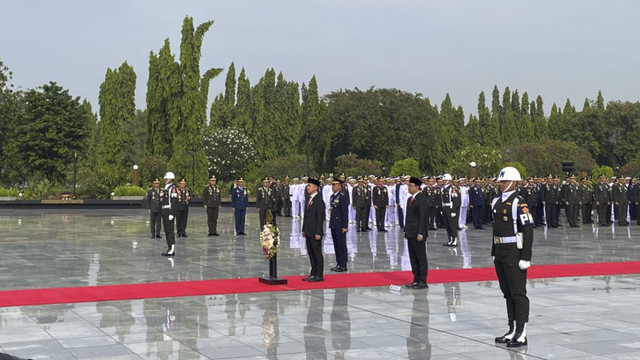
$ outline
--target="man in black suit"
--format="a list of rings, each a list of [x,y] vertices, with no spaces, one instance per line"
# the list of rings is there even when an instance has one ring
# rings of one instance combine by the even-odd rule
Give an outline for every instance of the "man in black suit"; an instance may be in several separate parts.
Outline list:
[[[427,274],[426,237],[428,237],[427,228],[427,205],[424,200],[424,196],[420,190],[421,182],[419,178],[411,177],[408,186],[408,191],[410,195],[407,201],[406,212],[405,226],[404,230],[407,243],[412,270],[414,278],[412,282],[406,286],[410,288],[419,289],[423,289],[428,287],[426,282]]]
[[[320,183],[317,179],[309,178],[306,189],[309,196],[305,205],[304,218],[302,228],[302,235],[306,240],[306,244],[311,266],[310,276],[301,280],[305,281],[314,282],[324,281],[323,276],[323,259],[322,250],[323,224],[325,216],[325,205],[322,196],[318,196],[318,190]]]

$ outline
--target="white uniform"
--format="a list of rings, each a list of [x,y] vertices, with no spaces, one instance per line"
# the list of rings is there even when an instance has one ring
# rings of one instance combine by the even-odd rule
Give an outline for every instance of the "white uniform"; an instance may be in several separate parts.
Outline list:
[[[459,221],[458,228],[466,228],[467,216],[467,212],[469,204],[469,194],[468,196],[469,187],[465,185],[459,187],[459,191],[461,200],[461,205],[459,217]]]
[[[331,184],[325,184],[322,189],[322,194],[323,200],[325,204],[325,220],[328,221],[330,220],[330,214],[331,204],[330,200],[333,193]]]
[[[397,213],[395,201],[395,185],[386,185],[388,192],[388,203],[389,207],[387,208],[386,213],[385,226],[390,227],[394,226],[394,221]]]
[[[294,219],[296,219],[300,217],[300,213],[301,203],[299,194],[299,190],[300,184],[295,184],[295,183],[290,185],[289,192],[292,203],[292,215]]]
[[[347,189],[349,197],[350,202],[349,203],[349,223],[351,224],[355,224],[355,211],[353,197],[353,187],[350,183],[348,184],[347,185]]]
[[[307,183],[303,182],[299,185],[298,189],[298,194],[300,205],[300,216],[303,220],[306,208],[306,203],[305,199],[307,198],[305,197],[306,191],[306,187]]]
[[[371,205],[369,215],[369,224],[371,228],[375,227],[376,225],[376,209],[374,208],[373,201],[371,201]],[[373,190],[376,185],[373,182],[369,181],[369,186],[371,190],[370,197],[372,200],[374,196],[373,191]]]
[[[410,196],[408,192],[408,186],[406,183],[402,183],[400,187],[399,188],[399,204],[402,209],[404,220],[403,218],[403,223],[406,223],[406,207],[409,196]]]

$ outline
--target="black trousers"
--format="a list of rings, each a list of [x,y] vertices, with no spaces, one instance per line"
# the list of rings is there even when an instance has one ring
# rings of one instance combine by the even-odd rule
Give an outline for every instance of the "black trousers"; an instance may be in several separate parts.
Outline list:
[[[518,249],[516,243],[510,243],[506,244],[500,244],[496,245],[494,264],[500,287],[506,302],[509,324],[515,320],[517,325],[523,325],[528,322],[530,303],[528,298],[526,289],[527,271],[521,270],[518,266],[521,250]]]
[[[471,208],[472,212],[473,224],[476,229],[482,227],[483,223],[482,219],[483,205],[474,205],[472,209]]]
[[[404,228],[404,215],[402,207],[397,203],[396,202],[396,206],[398,215],[399,223],[401,228]]]
[[[385,228],[386,208],[385,206],[379,206],[376,210],[376,225],[378,230],[384,230]]]
[[[428,265],[426,251],[426,237],[422,241],[418,241],[417,238],[408,238],[407,243],[412,271],[414,277],[413,281],[422,284],[426,283],[428,271]]]
[[[359,229],[366,229],[368,226],[368,212],[366,207],[357,207],[356,210],[356,228]]]
[[[346,242],[346,234],[342,232],[342,229],[331,229],[331,233],[336,257],[337,266],[346,268],[348,260],[348,256]]]
[[[215,206],[217,207],[207,207],[206,212],[207,212],[208,234],[216,234],[217,232],[217,224],[219,212],[219,206]]]
[[[456,212],[457,210],[447,207],[443,207],[441,212],[443,224],[447,231],[447,233],[450,239],[458,236],[458,218],[459,214]],[[455,212],[455,216],[451,215]]]
[[[169,247],[175,244],[175,240],[174,225],[175,217],[173,220],[169,220],[169,216],[172,215],[170,209],[163,209],[162,211],[162,215],[163,225],[165,230],[166,242]]]
[[[428,228],[431,229],[436,228],[439,224],[438,216],[439,214],[439,210],[437,207],[433,206],[434,207],[428,207],[427,210],[427,216]]]
[[[608,217],[608,209],[611,206],[606,203],[600,203],[598,206],[597,204],[598,221],[600,225],[604,226],[608,225],[609,221],[607,215]]]
[[[573,204],[569,203],[571,204],[565,206],[565,212],[567,217],[568,223],[572,226],[577,226],[578,218],[579,205],[577,203]]]
[[[626,225],[627,209],[627,203],[626,201],[624,202],[619,202],[619,205],[616,206],[616,221],[617,219],[619,225]]]
[[[292,204],[290,199],[288,197],[284,199],[283,204],[283,215],[286,217],[290,217],[291,215]]]
[[[305,234],[307,251],[308,252],[311,268],[309,275],[314,276],[323,277],[323,263],[322,244],[322,240],[316,240],[315,235],[309,236]]]
[[[160,236],[161,228],[162,216],[160,212],[151,212],[150,215],[150,222],[151,234],[152,238],[155,238],[156,236]]]
[[[585,204],[587,203],[583,203],[582,206],[582,223],[585,224],[589,224],[593,223],[591,212],[592,212],[592,205],[591,203]]]
[[[548,203],[545,206],[546,218],[546,222],[547,226],[559,226],[556,222],[557,218],[557,208],[556,204],[552,204]]]
[[[186,234],[186,229],[189,210],[187,208],[184,210],[180,210],[176,211],[176,223],[178,237]]]

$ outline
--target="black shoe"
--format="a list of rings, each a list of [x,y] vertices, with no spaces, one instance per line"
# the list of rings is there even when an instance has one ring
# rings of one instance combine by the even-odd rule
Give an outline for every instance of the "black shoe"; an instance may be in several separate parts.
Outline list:
[[[525,335],[525,337],[523,341],[518,341],[514,336],[514,339],[513,339],[507,343],[507,347],[520,347],[528,345],[527,339]]]
[[[414,289],[424,289],[428,288],[428,285],[425,283],[419,283],[412,288]]]
[[[339,267],[334,271],[337,272],[347,272],[347,268],[345,267]]]
[[[151,239],[155,239],[156,237],[157,236],[153,235],[152,234]]]
[[[309,278],[308,282],[321,282],[325,280],[323,279],[325,278],[316,276],[314,277]]]
[[[186,233],[183,233],[182,236],[183,238],[187,238],[188,237]]]
[[[208,233],[207,236],[210,237],[215,235],[212,233]]]
[[[377,230],[380,232],[389,232],[385,229],[381,229],[383,230]]]
[[[419,283],[415,281],[409,284],[406,284],[405,287],[409,288],[413,288],[419,284]]]
[[[221,236],[217,233],[214,233],[211,235],[216,236]]]
[[[527,340],[524,326],[517,326],[513,338],[507,343],[507,347],[519,347],[527,345]]]
[[[154,238],[158,239],[162,239],[163,238],[159,235],[155,235],[157,236]]]
[[[168,252],[164,252],[161,254],[162,256],[171,257],[175,256],[175,252],[171,254],[167,251]]]
[[[362,232],[362,230],[358,228],[356,231],[357,232]]]
[[[336,266],[334,267],[333,267],[329,270],[334,271],[335,271],[340,267]]]
[[[514,334],[514,329],[513,325],[511,325],[508,332],[501,336],[495,338],[495,343],[499,343],[504,344],[508,343],[513,338]]]
[[[315,277],[313,276],[309,276],[301,279],[303,280],[301,281],[309,281],[311,279]]]

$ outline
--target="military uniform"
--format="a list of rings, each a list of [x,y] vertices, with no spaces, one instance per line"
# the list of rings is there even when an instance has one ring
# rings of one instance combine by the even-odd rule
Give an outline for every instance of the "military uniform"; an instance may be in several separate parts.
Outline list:
[[[148,190],[146,196],[146,200],[148,209],[150,216],[150,220],[151,238],[161,238],[160,232],[161,230],[161,209],[160,198],[161,190],[159,187],[155,187],[156,184],[159,185],[159,179],[155,179],[154,183],[154,187]]]
[[[460,207],[461,200],[457,188],[451,184],[447,184],[442,187],[441,192],[441,215],[443,224],[447,231],[448,237],[448,242],[442,245],[447,246],[458,246],[458,218],[459,214],[457,212]]]
[[[376,211],[376,226],[378,231],[382,232],[386,232],[385,226],[386,210],[388,206],[389,200],[388,189],[383,185],[379,184],[373,188],[373,204]],[[381,177],[377,179],[379,182],[383,179]]]
[[[235,231],[236,235],[245,235],[244,231],[246,215],[246,210],[248,206],[248,196],[249,192],[244,186],[244,182],[242,178],[237,179],[238,185],[232,189],[231,197],[232,203],[232,208],[234,213],[235,223]]]
[[[483,229],[483,209],[486,202],[484,190],[475,180],[475,185],[470,188],[469,191],[470,204],[472,215],[473,224],[475,229]]]
[[[633,186],[633,192],[634,202],[637,208],[640,204],[640,184],[637,179],[635,183]],[[637,216],[637,225],[640,225],[640,213],[638,213]]]
[[[354,187],[353,194],[354,201],[353,202],[356,209],[356,227],[358,231],[368,231],[368,220],[369,216],[368,214],[371,202],[371,192],[367,184],[360,178],[358,185]]]
[[[349,204],[348,195],[344,194],[341,187],[343,182],[338,179],[334,178],[331,185],[340,185],[339,189],[330,196],[330,213],[329,229],[330,227],[335,252],[337,265],[331,269],[332,271],[341,272],[347,271],[348,253],[346,243],[346,232],[348,228],[348,214]]]
[[[615,204],[616,208],[616,218],[618,225],[625,226],[630,224],[626,221],[627,213],[627,207],[628,203],[627,194],[627,187],[622,176],[620,176],[617,181],[613,188],[613,200]]]
[[[186,183],[185,179],[181,179],[179,183],[180,186],[177,189],[176,221],[177,233],[177,237],[187,237],[186,230],[189,209],[190,195],[190,189],[181,186]]]
[[[268,179],[263,180],[263,185],[257,192],[256,205],[259,211],[260,229],[267,223],[267,211],[273,211],[274,195],[272,189],[266,186],[265,185],[265,180],[268,181]],[[274,215],[273,217],[273,222],[275,226],[276,220]]]
[[[529,207],[530,212],[534,219],[534,225],[536,221],[535,216],[537,208],[537,204],[538,192],[536,185],[528,182],[527,185],[522,188],[521,195],[524,199]]]
[[[599,179],[599,180],[594,189],[594,198],[597,209],[599,225],[604,226],[608,226],[610,222],[608,215],[608,210],[611,204],[611,194],[609,190],[608,184],[604,183],[602,176]]]
[[[440,189],[435,186],[434,179],[433,177],[428,177],[428,183],[422,191],[426,205],[427,218],[428,230],[437,230],[438,220],[441,204],[441,196]]]
[[[591,183],[586,178],[582,178],[582,183],[579,187],[580,200],[582,211],[582,224],[593,224],[592,213],[592,208],[594,196],[594,189]]]
[[[567,183],[563,187],[562,195],[563,201],[565,205],[565,211],[567,218],[570,227],[579,227],[578,222],[578,216],[580,199],[579,196],[578,185],[574,182],[575,176],[569,176]]]
[[[551,177],[549,177],[547,183],[544,187],[544,202],[546,217],[546,223],[548,227],[556,228],[559,226],[557,222],[558,219],[557,214],[557,206],[559,203],[559,197],[560,193],[558,188],[553,182]]]
[[[163,224],[165,230],[166,242],[168,246],[168,251],[161,254],[164,256],[175,256],[175,236],[174,229],[175,223],[174,223],[177,206],[177,191],[175,186],[172,181],[168,181],[161,193],[162,214]],[[167,180],[171,180],[175,179],[174,173],[169,172],[163,177]]]
[[[217,222],[219,214],[219,210],[221,205],[221,194],[220,189],[215,183],[217,177],[213,176],[209,179],[211,183],[205,187],[203,191],[203,200],[207,215],[208,231],[208,236],[218,236],[217,229]]]

